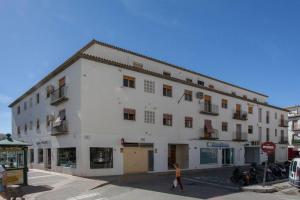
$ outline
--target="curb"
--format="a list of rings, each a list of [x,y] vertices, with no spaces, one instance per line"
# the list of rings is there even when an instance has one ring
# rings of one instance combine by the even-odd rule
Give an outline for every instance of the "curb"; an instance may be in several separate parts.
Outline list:
[[[267,182],[265,187],[263,187],[260,183],[259,185],[255,185],[249,186],[241,187],[241,191],[253,192],[260,193],[272,193],[280,191],[280,189],[273,185],[280,183],[282,183],[288,181],[288,179],[283,179],[281,180],[274,181],[270,182]]]

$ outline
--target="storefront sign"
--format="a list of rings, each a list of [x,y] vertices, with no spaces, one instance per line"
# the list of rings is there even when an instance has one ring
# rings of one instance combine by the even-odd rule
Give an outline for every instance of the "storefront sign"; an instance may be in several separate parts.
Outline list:
[[[264,152],[268,154],[271,154],[275,152],[276,146],[273,142],[264,142],[263,144],[262,142],[261,148],[263,151]]]
[[[230,146],[230,145],[226,143],[214,142],[207,142],[207,147],[223,148],[229,148]]]
[[[6,174],[6,184],[8,185],[23,184],[24,181],[23,176],[23,169],[18,169],[20,170],[15,170],[7,171]]]

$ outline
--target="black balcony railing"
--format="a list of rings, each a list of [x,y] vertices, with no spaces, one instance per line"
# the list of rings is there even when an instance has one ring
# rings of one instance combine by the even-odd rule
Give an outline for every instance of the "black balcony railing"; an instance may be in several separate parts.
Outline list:
[[[68,124],[66,120],[63,120],[59,123],[61,124],[57,126],[53,126],[52,129],[51,135],[58,135],[68,133]]]
[[[279,122],[279,127],[288,127],[288,120],[280,119]]]
[[[219,109],[218,105],[216,105],[209,103],[201,103],[200,106],[200,113],[212,115],[219,115]]]
[[[279,144],[288,144],[288,137],[281,137],[279,141]]]
[[[233,119],[245,121],[248,120],[248,116],[247,112],[243,111],[238,111],[234,110],[233,115]]]
[[[201,129],[200,134],[200,139],[205,140],[215,140],[219,139],[219,133],[217,129],[213,129],[209,131],[208,131],[205,129]]]
[[[67,100],[68,100],[67,93],[67,86],[62,86],[55,90],[51,93],[51,105],[57,105]]]
[[[247,141],[248,139],[248,134],[245,132],[236,131],[234,132],[233,133],[233,141]]]

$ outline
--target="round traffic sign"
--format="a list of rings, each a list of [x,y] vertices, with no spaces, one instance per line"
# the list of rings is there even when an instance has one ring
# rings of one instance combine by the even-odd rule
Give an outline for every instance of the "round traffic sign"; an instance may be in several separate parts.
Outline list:
[[[261,144],[261,148],[263,151],[264,152],[268,154],[271,154],[275,152],[276,146],[273,142],[265,142]]]

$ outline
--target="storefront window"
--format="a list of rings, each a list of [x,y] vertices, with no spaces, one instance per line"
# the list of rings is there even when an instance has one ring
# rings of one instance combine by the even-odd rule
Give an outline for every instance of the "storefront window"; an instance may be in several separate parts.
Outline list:
[[[215,148],[201,148],[200,151],[200,164],[217,164],[218,162],[218,150]]]
[[[20,168],[24,167],[24,158],[23,151],[8,151],[4,152],[1,152],[0,157],[0,164],[5,166],[7,168]]]
[[[91,169],[106,168],[113,168],[113,149],[111,148],[90,148],[90,167]]]
[[[58,148],[57,151],[57,166],[62,166],[67,167],[76,168],[76,148]]]

